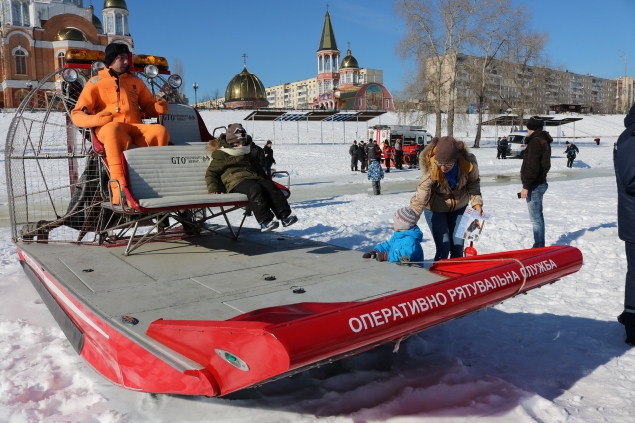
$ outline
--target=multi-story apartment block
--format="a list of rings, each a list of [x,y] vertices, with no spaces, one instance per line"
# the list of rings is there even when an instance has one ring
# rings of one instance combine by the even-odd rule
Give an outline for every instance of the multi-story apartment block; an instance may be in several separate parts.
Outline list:
[[[542,67],[530,67],[523,69],[520,65],[496,59],[488,66],[485,77],[485,89],[483,102],[479,104],[478,94],[481,78],[481,68],[485,58],[459,54],[457,58],[457,70],[455,79],[453,78],[450,56],[441,57],[441,80],[445,82],[440,94],[442,110],[447,110],[454,99],[454,108],[467,110],[483,107],[495,113],[501,113],[509,108],[523,107],[527,113],[546,113],[550,110],[579,110],[595,113],[614,113],[616,109],[616,95],[618,83],[614,80]],[[428,84],[432,87],[432,79],[435,75],[433,58],[427,61]],[[428,89],[426,100],[433,103],[435,97],[434,90]],[[633,99],[631,77],[630,94],[625,88],[625,97]]]
[[[635,101],[635,85],[633,77],[625,76],[614,79],[616,87],[615,92],[614,105],[616,113],[628,113],[628,112]]]

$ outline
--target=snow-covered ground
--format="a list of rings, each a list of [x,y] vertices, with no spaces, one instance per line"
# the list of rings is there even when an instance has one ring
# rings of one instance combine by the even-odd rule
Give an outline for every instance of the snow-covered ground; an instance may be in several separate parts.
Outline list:
[[[566,169],[563,144],[553,144],[551,182],[544,200],[548,244],[569,244],[581,249],[586,263],[578,273],[487,310],[437,327],[407,339],[396,354],[387,346],[279,381],[221,398],[193,398],[132,392],[114,386],[93,371],[72,349],[19,266],[7,226],[0,230],[0,422],[315,422],[420,422],[431,421],[460,422],[480,420],[502,422],[631,422],[635,413],[635,351],[623,343],[623,328],[614,318],[621,312],[626,265],[623,243],[617,238],[615,181],[612,172],[612,145],[622,128],[622,116],[593,116],[575,125],[580,154],[572,169]],[[350,172],[348,143],[367,126],[347,125],[346,144],[325,138],[327,124],[299,127],[307,135],[297,143],[297,126],[291,123],[280,132],[271,122],[245,124],[258,140],[273,139],[277,168],[290,171],[293,185],[292,206],[300,221],[284,232],[362,251],[391,236],[391,215],[398,208],[407,205],[418,180],[418,170],[391,171],[382,182],[385,194],[374,196],[364,174]],[[484,209],[492,216],[477,247],[480,253],[527,248],[534,242],[525,202],[517,199],[519,160],[496,160],[492,130],[476,153],[483,178]],[[203,112],[209,129],[243,119],[245,112]],[[423,224],[425,256],[430,259],[435,251],[427,227]],[[6,184],[3,176],[0,187],[0,202],[6,205]],[[0,120],[0,133],[7,131],[9,115]],[[397,123],[396,116],[383,116],[382,123]],[[596,136],[602,136],[600,147],[591,141]],[[573,136],[573,130],[566,127],[565,135]]]

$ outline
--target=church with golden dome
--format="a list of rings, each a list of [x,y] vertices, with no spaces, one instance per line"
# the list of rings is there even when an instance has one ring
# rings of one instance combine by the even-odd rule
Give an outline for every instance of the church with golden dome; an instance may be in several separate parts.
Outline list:
[[[392,95],[383,84],[383,71],[360,67],[349,45],[346,56],[340,61],[340,52],[338,48],[329,12],[327,9],[317,55],[317,76],[307,79],[265,88],[259,78],[247,70],[246,63],[242,72],[236,75],[228,84],[224,98],[198,103],[204,107],[213,107],[220,103],[230,109],[240,108],[247,109],[264,108],[291,109],[356,110],[395,111]]]
[[[352,51],[349,44],[345,57],[340,61],[340,51],[337,44],[330,15],[327,9],[317,54],[317,77],[265,88],[269,107],[285,109],[367,110],[375,110],[394,111],[394,105],[392,95],[383,84],[383,71],[360,67],[358,60],[352,55]]]
[[[95,15],[92,4],[84,8],[84,0],[0,0],[0,32],[3,38],[0,75],[0,82],[2,86],[0,93],[0,108],[13,108],[18,106],[22,100],[36,83],[63,66],[66,53],[69,49],[76,48],[104,51],[107,44],[114,41],[126,43],[133,52],[133,42],[129,29],[129,13],[125,0],[104,0],[101,19]],[[44,104],[47,98],[47,91],[55,90],[57,82],[51,80],[49,90],[43,90],[38,95]]]

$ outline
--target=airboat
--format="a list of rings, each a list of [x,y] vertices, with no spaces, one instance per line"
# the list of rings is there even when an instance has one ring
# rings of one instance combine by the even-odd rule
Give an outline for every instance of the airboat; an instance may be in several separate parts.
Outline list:
[[[359,252],[282,233],[263,233],[242,226],[248,216],[246,197],[237,194],[207,195],[203,177],[210,158],[203,141],[211,135],[195,109],[177,102],[179,80],[157,56],[136,56],[132,70],[156,93],[162,93],[172,104],[160,123],[168,127],[174,145],[134,149],[123,153],[127,185],[119,206],[110,201],[108,166],[100,143],[89,130],[75,127],[69,116],[84,84],[100,66],[99,60],[80,50],[61,68],[41,80],[16,109],[6,140],[5,161],[12,234],[23,269],[75,350],[101,375],[121,387],[142,392],[211,396],[221,396],[288,376],[386,344],[490,306],[578,271],[583,263],[580,250],[566,245],[439,261],[428,268],[364,261]],[[289,174],[281,187],[288,197],[292,191]]]

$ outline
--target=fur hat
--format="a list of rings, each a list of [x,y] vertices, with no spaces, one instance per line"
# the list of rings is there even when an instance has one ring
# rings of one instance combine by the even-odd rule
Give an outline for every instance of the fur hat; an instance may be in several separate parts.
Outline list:
[[[436,145],[435,158],[438,162],[453,162],[458,158],[460,153],[456,141],[453,137],[449,136],[439,138]]]
[[[105,57],[104,62],[107,67],[109,67],[119,54],[129,54],[130,52],[129,48],[128,48],[127,44],[113,42],[107,45],[105,51]]]
[[[526,127],[530,130],[542,130],[544,126],[544,122],[540,117],[536,116],[532,116],[528,121],[526,125]]]
[[[243,146],[247,140],[246,134],[245,130],[240,123],[234,123],[229,125],[226,134],[226,142],[233,146]]]
[[[410,229],[415,226],[416,220],[416,215],[414,211],[409,207],[404,207],[399,209],[394,213],[393,218],[394,223],[397,230],[406,230]]]

